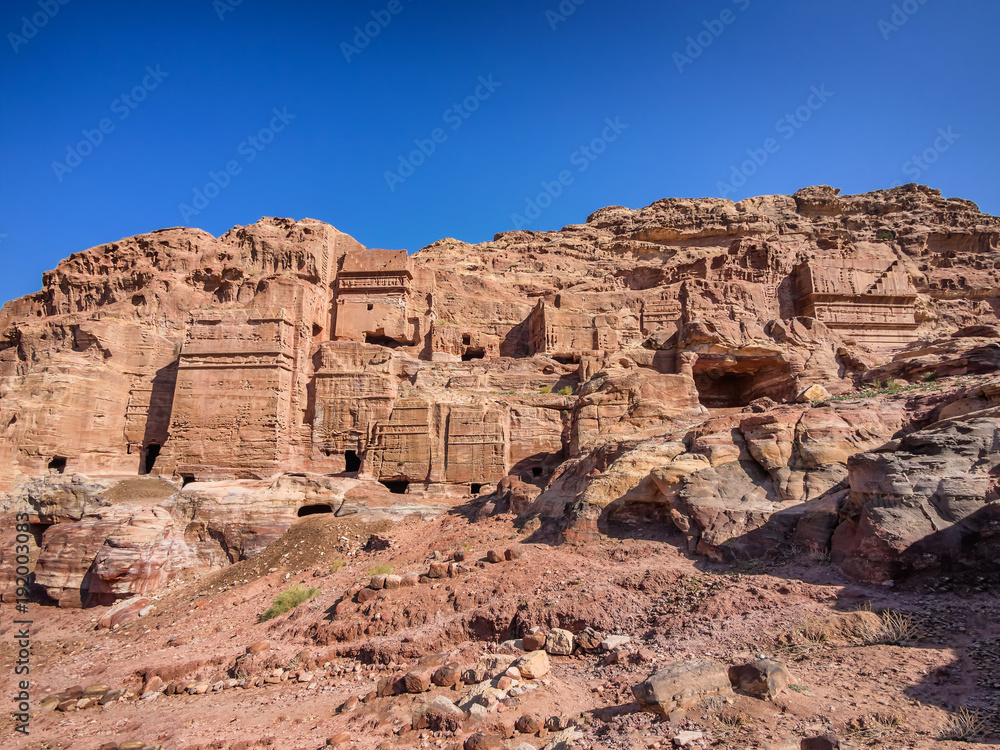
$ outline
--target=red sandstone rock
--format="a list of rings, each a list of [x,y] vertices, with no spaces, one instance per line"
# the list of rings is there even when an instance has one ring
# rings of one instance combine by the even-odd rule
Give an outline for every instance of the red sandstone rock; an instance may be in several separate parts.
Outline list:
[[[1000,219],[925,187],[910,185],[851,197],[824,186],[740,201],[667,199],[638,210],[610,206],[559,232],[508,232],[477,246],[446,239],[409,256],[403,251],[369,250],[322,221],[267,218],[216,238],[200,230],[172,228],[77,252],[44,275],[42,291],[7,303],[0,312],[0,490],[30,505],[42,539],[29,545],[36,579],[63,607],[105,603],[155,590],[183,570],[218,567],[251,556],[284,531],[306,503],[339,507],[349,484],[384,482],[394,494],[466,497],[490,494],[494,509],[570,517],[565,539],[583,542],[620,514],[671,522],[684,532],[692,549],[715,557],[759,553],[791,539],[822,547],[837,521],[833,488],[847,477],[847,457],[873,449],[902,425],[898,412],[823,401],[822,393],[845,394],[857,379],[994,371],[1000,362],[995,350],[1000,272],[989,259],[1000,238]],[[169,493],[135,505],[104,497],[115,489],[86,475],[145,474],[172,479]],[[277,480],[272,487],[296,502],[262,501],[260,487],[236,484],[292,472],[314,476],[346,472],[345,478]],[[6,542],[0,548],[0,595],[10,600],[13,588]],[[757,410],[705,426],[706,410],[743,408],[755,401]],[[941,412],[949,418],[971,413],[988,401],[973,395]],[[790,403],[806,392],[821,400],[763,410],[761,398]]]

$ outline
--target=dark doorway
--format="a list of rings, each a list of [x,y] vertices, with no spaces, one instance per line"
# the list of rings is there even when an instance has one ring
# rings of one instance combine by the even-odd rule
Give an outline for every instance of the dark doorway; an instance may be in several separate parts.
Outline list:
[[[471,361],[477,359],[485,359],[485,350],[481,348],[467,348],[461,357],[462,361]]]
[[[182,487],[187,486],[195,481],[195,477],[192,475],[181,475]]]
[[[402,346],[401,342],[381,334],[365,333],[365,344],[373,344],[389,348],[397,348]]]
[[[357,452],[353,450],[347,450],[345,453],[345,472],[358,472],[361,468],[361,461],[357,454]]]
[[[299,518],[317,514],[329,514],[334,512],[331,506],[326,504],[321,504],[319,505],[312,505],[300,507],[297,514]]]
[[[470,486],[471,495],[475,496],[479,495],[482,491],[483,485],[478,483],[472,483]]]
[[[160,453],[161,447],[159,444],[152,443],[146,447],[144,454],[143,465],[141,474],[148,474],[151,472]]]
[[[48,462],[48,469],[51,474],[60,474],[64,473],[67,465],[67,460],[65,457],[55,456]]]
[[[748,374],[726,373],[700,373],[696,372],[694,376],[696,386],[701,403],[708,408],[729,408],[746,406],[752,399],[751,390],[754,384],[754,377]]]
[[[532,467],[531,472],[532,472],[532,476],[536,478],[541,476],[543,472],[542,468],[535,466],[537,467]]]
[[[379,482],[382,484],[393,494],[404,494],[408,491],[409,481],[404,480],[391,481],[388,480]]]

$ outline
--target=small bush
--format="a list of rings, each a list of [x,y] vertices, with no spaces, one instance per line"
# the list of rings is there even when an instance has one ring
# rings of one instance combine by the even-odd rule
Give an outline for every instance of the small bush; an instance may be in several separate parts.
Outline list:
[[[891,241],[895,239],[896,235],[892,230],[882,229],[877,231],[876,235],[876,239],[880,241]]]
[[[342,559],[339,558],[332,561],[329,568],[331,573],[336,573],[340,571],[347,563]]]
[[[548,394],[552,392],[552,387],[547,385],[544,385],[539,388],[540,392],[544,394]]]
[[[985,721],[981,719],[979,712],[962,708],[947,721],[941,728],[938,735],[939,739],[946,741],[958,741],[967,740],[982,732],[985,727]]]
[[[386,563],[371,568],[369,572],[369,576],[380,575],[387,575],[392,573],[394,569],[393,565]]]
[[[568,396],[573,394],[573,388],[570,386],[565,386],[558,391],[558,394],[564,396]]]
[[[277,596],[270,607],[259,617],[259,622],[264,622],[279,616],[287,612],[320,593],[320,588],[306,588],[300,585],[293,585]]]

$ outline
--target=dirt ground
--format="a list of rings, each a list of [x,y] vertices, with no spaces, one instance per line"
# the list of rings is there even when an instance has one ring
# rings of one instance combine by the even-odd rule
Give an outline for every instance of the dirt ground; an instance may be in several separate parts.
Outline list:
[[[169,750],[276,748],[300,750],[325,747],[328,739],[347,731],[351,748],[459,748],[472,731],[492,731],[526,713],[575,721],[580,731],[572,745],[583,750],[666,748],[680,729],[704,732],[691,747],[737,748],[798,747],[797,739],[831,731],[856,748],[974,748],[1000,741],[1000,576],[917,581],[886,587],[852,583],[824,560],[716,565],[686,556],[680,537],[605,539],[578,547],[522,543],[530,535],[506,515],[472,523],[460,508],[434,520],[368,524],[326,515],[306,517],[256,559],[196,579],[180,580],[155,595],[150,613],[114,632],[94,628],[106,608],[67,610],[32,604],[31,700],[34,713],[44,697],[96,682],[128,690],[124,700],[78,710],[37,713],[30,720],[30,736],[17,735],[10,701],[0,724],[0,746],[21,750],[97,750],[104,744],[137,740]],[[449,730],[407,729],[412,712],[441,694],[458,701],[469,689],[434,688],[425,694],[376,697],[343,714],[336,711],[350,696],[368,697],[382,678],[450,660],[468,664],[534,625],[631,636],[616,662],[599,653],[551,657],[552,668],[533,691],[502,702],[480,726]],[[672,723],[639,711],[630,690],[659,666],[681,659],[712,658],[728,666],[743,663],[762,655],[785,662],[795,682],[772,701],[741,695],[699,704]],[[254,668],[287,670],[274,684],[141,700],[144,678],[155,673],[166,682],[215,682],[239,679],[249,645],[270,642]],[[822,639],[825,617],[868,607],[902,613],[912,628],[895,643],[875,643],[876,637]],[[374,572],[426,573],[430,562],[458,550],[464,551],[470,572],[388,591],[362,604],[354,596]],[[16,696],[14,611],[5,606],[0,633],[0,694]],[[268,622],[257,621],[276,595],[295,583],[320,589],[315,597]],[[985,725],[973,742],[938,739],[962,708],[978,712]],[[521,558],[493,564],[484,561],[487,551],[521,547]],[[506,744],[544,747],[553,737],[515,734]]]

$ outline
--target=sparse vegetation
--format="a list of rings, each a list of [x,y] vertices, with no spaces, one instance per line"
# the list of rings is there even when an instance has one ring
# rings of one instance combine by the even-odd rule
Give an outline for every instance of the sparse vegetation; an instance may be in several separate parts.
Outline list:
[[[544,385],[539,388],[539,391],[543,394],[548,394],[552,392],[552,387],[547,385]]]
[[[392,573],[394,569],[394,565],[386,563],[374,567],[369,570],[369,576],[380,575],[387,575]]]
[[[259,622],[265,622],[286,613],[320,593],[320,589],[314,587],[308,588],[296,584],[287,589],[276,597],[269,608],[259,616]]]
[[[985,727],[985,722],[977,711],[961,708],[957,713],[950,717],[948,721],[941,727],[938,737],[942,741],[960,741],[967,740],[979,734]]]
[[[861,640],[868,645],[898,645],[915,639],[919,633],[912,614],[887,609],[879,613],[879,625],[868,628],[866,632],[862,634]],[[870,602],[860,608],[861,611],[872,611]]]
[[[337,558],[331,562],[329,568],[331,573],[336,573],[340,571],[347,563],[341,558]]]
[[[566,396],[573,395],[574,389],[570,386],[567,385],[560,389],[558,392],[559,395]]]
[[[896,235],[892,230],[882,229],[877,231],[876,236],[876,240],[883,241],[891,241],[895,240]]]
[[[789,687],[792,691],[802,694],[807,693],[808,689],[801,685],[797,684],[790,684]]]

